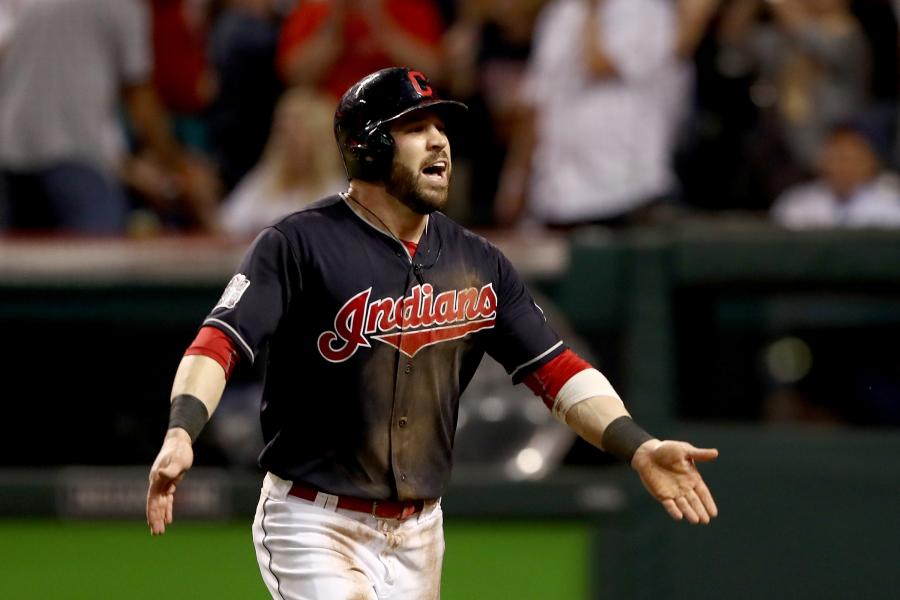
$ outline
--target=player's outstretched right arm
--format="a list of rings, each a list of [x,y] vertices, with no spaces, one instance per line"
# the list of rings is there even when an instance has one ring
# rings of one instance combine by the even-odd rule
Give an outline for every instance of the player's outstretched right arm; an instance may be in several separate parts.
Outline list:
[[[226,385],[226,375],[224,369],[216,360],[202,355],[190,355],[183,358],[176,373],[171,395],[170,425],[160,451],[150,470],[146,512],[148,524],[152,535],[164,534],[166,525],[172,523],[174,494],[176,487],[192,464],[193,458],[192,442],[217,406]]]

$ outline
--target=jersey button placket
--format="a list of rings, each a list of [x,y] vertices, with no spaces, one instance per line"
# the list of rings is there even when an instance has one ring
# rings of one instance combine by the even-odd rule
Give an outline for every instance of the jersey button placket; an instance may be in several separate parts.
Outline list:
[[[409,410],[409,395],[412,390],[414,376],[413,362],[410,357],[401,353],[396,369],[398,379],[395,388],[395,393],[393,409],[394,418],[391,436],[391,458],[392,466],[398,485],[398,492],[404,495],[411,493],[408,484],[408,470],[411,463],[410,454],[413,450],[410,446],[408,408]],[[402,309],[400,343],[402,348],[405,334],[411,326],[405,304]],[[404,298],[408,298],[416,282],[410,270],[408,276]]]

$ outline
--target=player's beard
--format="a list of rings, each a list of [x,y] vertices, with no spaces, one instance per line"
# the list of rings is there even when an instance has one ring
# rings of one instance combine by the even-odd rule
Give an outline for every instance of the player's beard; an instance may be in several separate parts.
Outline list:
[[[391,171],[386,182],[386,191],[416,213],[426,215],[444,208],[448,199],[448,187],[436,189],[426,187],[424,182],[420,181],[420,174],[414,171],[405,165],[395,160],[392,165]]]

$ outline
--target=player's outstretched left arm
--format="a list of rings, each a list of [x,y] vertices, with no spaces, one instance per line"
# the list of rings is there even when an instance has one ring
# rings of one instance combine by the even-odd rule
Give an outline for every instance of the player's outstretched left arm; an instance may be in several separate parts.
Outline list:
[[[151,534],[158,535],[165,533],[166,526],[172,523],[175,489],[192,465],[193,459],[192,443],[217,406],[226,385],[225,371],[219,363],[206,356],[192,355],[184,357],[179,365],[173,385],[169,428],[161,448],[150,470],[146,510],[147,521]]]
[[[676,520],[686,519],[693,524],[707,524],[719,514],[714,499],[696,467],[696,463],[714,460],[718,455],[717,449],[699,449],[686,442],[669,440],[661,441],[650,436],[632,421],[621,400],[614,396],[595,396],[577,403],[568,410],[565,416],[566,423],[587,441],[626,462],[637,472],[649,493],[660,502],[671,517]]]

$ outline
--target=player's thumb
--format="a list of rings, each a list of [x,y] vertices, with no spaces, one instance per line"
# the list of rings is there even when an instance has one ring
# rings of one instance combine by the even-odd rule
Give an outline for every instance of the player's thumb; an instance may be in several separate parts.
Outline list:
[[[183,464],[179,461],[170,461],[158,469],[158,474],[161,479],[166,482],[176,482],[176,483],[182,479],[187,470],[187,465]]]
[[[719,454],[718,450],[714,448],[697,448],[691,445],[689,447],[688,454],[692,460],[702,462],[711,461],[717,458]]]

